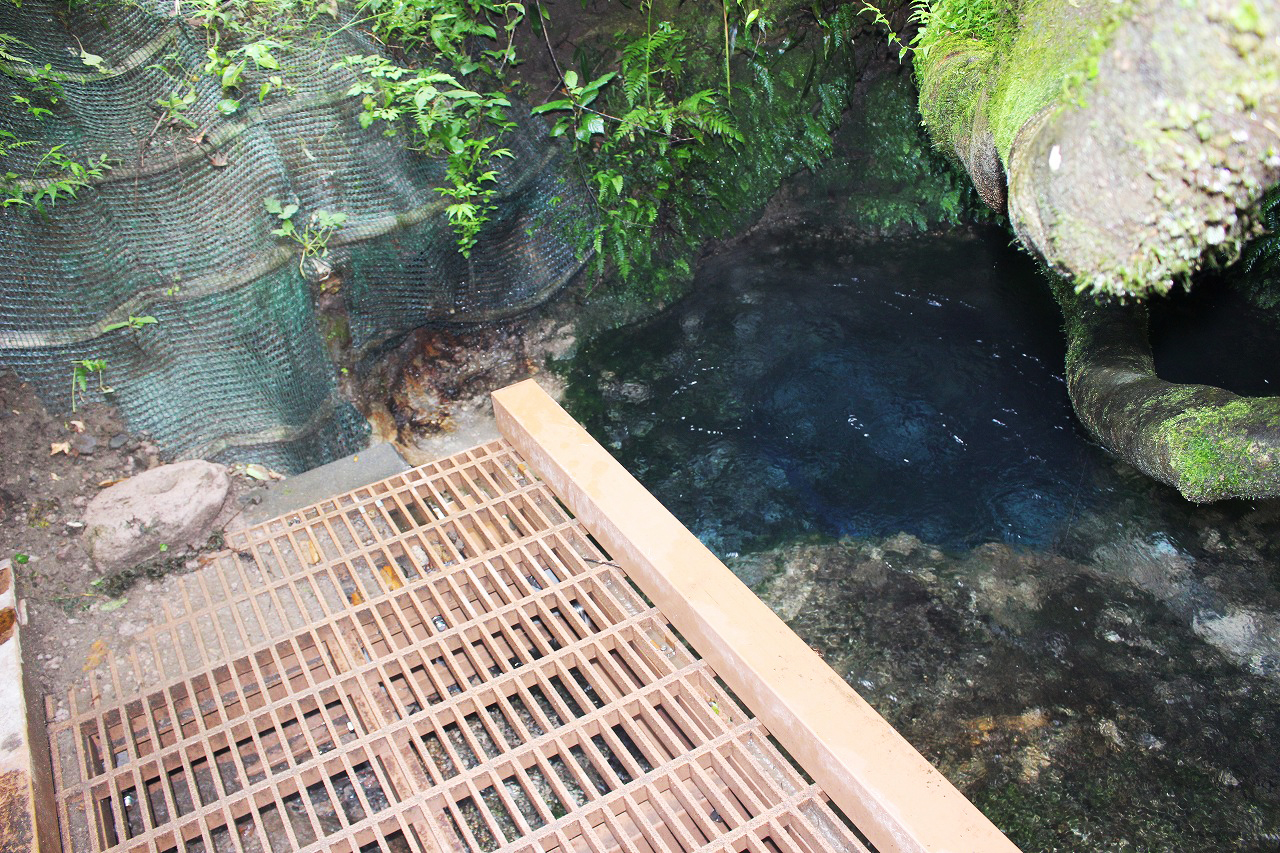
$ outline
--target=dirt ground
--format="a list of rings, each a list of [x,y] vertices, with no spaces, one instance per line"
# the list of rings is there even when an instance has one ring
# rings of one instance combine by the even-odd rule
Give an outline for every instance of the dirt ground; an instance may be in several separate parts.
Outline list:
[[[169,461],[154,443],[126,431],[112,406],[91,404],[66,417],[51,416],[32,391],[11,372],[0,372],[0,559],[11,559],[25,617],[20,629],[25,668],[41,693],[61,695],[102,657],[101,650],[118,647],[149,624],[158,582],[164,574],[197,568],[203,555],[200,551],[176,550],[152,563],[106,576],[93,565],[83,543],[83,512],[97,492],[117,481]],[[219,529],[235,527],[240,508],[255,492],[257,481],[234,475],[231,497],[216,523]],[[217,537],[206,548],[217,547]]]
[[[171,460],[145,436],[130,435],[112,406],[94,403],[61,418],[48,412],[32,391],[11,372],[0,370],[0,559],[12,560],[19,595],[25,602],[25,618],[20,631],[25,667],[40,692],[60,698],[79,683],[107,649],[118,650],[150,624],[167,587],[163,576],[198,569],[220,542],[215,535],[204,551],[170,552],[162,560],[108,576],[94,566],[83,544],[83,513],[93,496],[110,484]],[[375,367],[355,391],[374,426],[374,440],[392,441],[411,464],[421,464],[492,438],[496,433],[487,394],[497,388],[535,374],[554,395],[558,382],[545,368],[549,359],[562,357],[573,348],[572,304],[560,304],[523,318],[480,329],[423,329],[414,333]],[[230,531],[242,526],[241,509],[257,497],[264,485],[233,469],[231,497],[215,526]]]

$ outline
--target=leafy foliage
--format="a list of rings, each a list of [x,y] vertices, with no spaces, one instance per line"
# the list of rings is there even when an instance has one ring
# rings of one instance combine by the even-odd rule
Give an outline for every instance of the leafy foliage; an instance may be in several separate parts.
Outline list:
[[[913,18],[919,28],[912,42],[913,51],[923,60],[933,47],[947,40],[958,39],[971,40],[995,46],[1006,44],[1017,29],[1017,3],[1012,0],[916,0],[913,4]]]
[[[136,332],[146,326],[156,324],[158,321],[155,317],[147,315],[141,316],[136,316],[130,315],[127,320],[108,324],[102,328],[104,333],[123,329],[128,329]]]
[[[384,135],[396,136],[404,120],[408,122],[414,140],[411,146],[430,155],[445,156],[447,183],[436,191],[452,201],[445,210],[457,233],[459,250],[467,257],[494,207],[492,200],[497,193],[497,171],[493,166],[496,159],[512,157],[510,150],[496,144],[502,132],[514,126],[505,112],[512,105],[507,97],[497,92],[481,93],[464,87],[453,74],[431,69],[410,70],[379,56],[347,57],[339,66],[355,69],[366,78],[351,88],[347,95],[362,97],[362,109],[358,120],[366,129],[376,122],[384,122]]]
[[[176,0],[176,21],[203,38],[203,58],[195,64],[173,51],[148,67],[171,77],[173,88],[154,103],[159,117],[152,132],[207,133],[193,112],[214,87],[216,108],[226,116],[239,115],[247,106],[285,99],[304,83],[301,75],[325,72],[307,65],[308,47],[349,28],[360,29],[387,47],[376,54],[347,56],[332,67],[357,75],[347,94],[359,102],[358,120],[365,128],[404,139],[409,148],[442,161],[445,177],[438,188],[462,254],[469,255],[497,203],[502,160],[513,156],[502,137],[513,125],[510,68],[516,64],[515,35],[527,16],[524,4],[502,0]],[[596,274],[616,271],[627,281],[642,268],[648,276],[663,258],[679,255],[659,277],[687,277],[691,247],[716,229],[703,226],[708,209],[735,204],[720,192],[734,182],[717,173],[744,155],[741,133],[729,106],[750,112],[761,107],[752,87],[773,84],[771,75],[760,78],[758,58],[773,28],[773,12],[761,0],[720,0],[719,20],[706,27],[694,24],[707,11],[642,0],[622,25],[624,31],[596,38],[574,57],[575,68],[559,72],[561,90],[535,111],[553,118],[553,132],[574,148],[576,177],[587,190],[596,216],[581,218],[578,235],[583,252],[593,252]],[[104,161],[78,165],[63,149],[53,149],[42,163],[42,184],[26,174],[4,177],[13,203],[43,207],[91,183],[109,166]],[[301,244],[304,258],[323,255],[342,215],[319,210],[303,222],[278,201],[273,234]],[[37,119],[57,108],[58,81],[51,71],[40,77],[46,95],[34,89],[25,105]],[[105,60],[80,49],[87,74],[113,73]],[[0,35],[0,70],[22,47]],[[33,143],[0,135],[0,155]],[[815,145],[803,142],[814,155],[829,145],[824,129]],[[832,124],[826,115],[808,120],[818,131]],[[796,78],[808,99],[811,80]],[[802,165],[806,157],[786,155],[787,161]],[[752,85],[734,82],[745,74]]]
[[[64,143],[52,145],[30,166],[19,172],[4,166],[14,152],[37,145],[35,140],[22,138],[10,130],[0,129],[0,207],[31,207],[43,215],[61,198],[75,197],[78,191],[104,175],[110,167],[105,155],[82,162],[72,158]],[[0,74],[17,84],[19,90],[11,93],[11,108],[38,122],[54,115],[62,97],[62,76],[48,64],[38,66],[20,56],[26,45],[10,34],[0,32]],[[81,60],[93,70],[101,71],[101,58],[81,50]]]
[[[328,241],[335,231],[344,225],[347,219],[347,214],[318,210],[312,213],[304,225],[300,226],[293,220],[299,209],[297,204],[283,204],[276,198],[265,198],[264,203],[267,212],[275,216],[279,224],[271,233],[276,236],[292,240],[301,246],[302,252],[299,262],[299,273],[303,272],[305,262],[308,257],[326,257],[328,250]]]
[[[1244,247],[1239,260],[1242,283],[1261,307],[1268,309],[1280,308],[1280,184],[1270,190],[1259,203],[1256,215],[1264,230]]]
[[[29,206],[43,214],[61,198],[75,197],[78,191],[104,175],[110,167],[105,154],[82,163],[64,154],[65,144],[51,146],[24,176],[9,170],[0,175],[0,194],[4,195],[0,203],[4,207]],[[9,131],[0,130],[0,159],[4,159],[12,150],[34,144],[32,140],[22,140]]]
[[[468,257],[485,223],[490,219],[498,190],[496,160],[514,156],[498,143],[503,133],[515,125],[506,114],[512,103],[500,89],[503,69],[515,60],[513,33],[526,14],[522,3],[470,0],[364,0],[359,9],[370,17],[375,35],[407,51],[428,51],[431,60],[419,68],[410,68],[380,56],[349,56],[336,66],[354,70],[363,77],[347,94],[361,99],[360,124],[367,128],[380,121],[385,135],[396,136],[402,123],[409,123],[413,147],[431,156],[443,156],[446,167],[445,184],[436,190],[449,201],[445,211],[455,231],[460,252]],[[487,85],[463,85],[468,77]],[[478,44],[494,45],[474,52]]]
[[[598,218],[578,235],[584,246],[594,253],[595,272],[601,277],[611,265],[625,282],[639,266],[648,268],[664,241],[663,205],[690,189],[690,179],[698,160],[718,141],[720,153],[743,142],[731,115],[721,107],[721,96],[709,88],[691,90],[685,68],[689,58],[688,35],[665,20],[639,37],[618,40],[618,67],[583,83],[576,70],[563,72],[563,96],[533,109],[535,113],[558,114],[551,135],[570,139],[578,158],[580,172],[594,202]],[[677,260],[675,272],[688,275],[688,261]]]
[[[71,391],[72,413],[76,411],[79,403],[83,401],[88,392],[90,377],[96,377],[98,391],[103,394],[112,393],[114,389],[105,385],[104,380],[104,372],[108,363],[103,359],[97,358],[86,358],[72,362],[72,387]]]

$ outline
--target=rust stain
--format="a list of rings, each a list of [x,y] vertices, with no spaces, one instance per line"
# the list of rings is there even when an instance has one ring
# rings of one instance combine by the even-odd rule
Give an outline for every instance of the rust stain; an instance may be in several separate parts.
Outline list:
[[[17,770],[0,773],[0,851],[28,851],[34,848],[34,831],[31,807],[29,778],[27,773]]]
[[[0,611],[0,645],[7,643],[13,635],[16,618],[16,613],[13,607],[7,607]]]
[[[397,590],[403,587],[403,582],[398,574],[392,566],[388,565],[383,565],[380,569],[380,573],[385,584],[389,591]]]
[[[83,671],[87,672],[101,665],[106,658],[108,651],[107,645],[101,640],[95,640],[91,646],[85,663],[83,667]]]

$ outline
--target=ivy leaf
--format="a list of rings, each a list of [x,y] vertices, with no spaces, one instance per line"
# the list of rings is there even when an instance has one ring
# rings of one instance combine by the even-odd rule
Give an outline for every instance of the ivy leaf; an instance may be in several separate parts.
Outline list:
[[[217,105],[218,110],[225,115],[232,115],[240,108],[241,102],[237,99],[226,98],[221,100]]]
[[[227,66],[223,71],[221,78],[221,84],[224,89],[235,88],[238,84],[241,76],[246,66],[246,62],[243,61]]]
[[[270,51],[275,42],[257,42],[246,45],[242,51],[253,60],[258,68],[266,70],[279,70],[281,66]]]

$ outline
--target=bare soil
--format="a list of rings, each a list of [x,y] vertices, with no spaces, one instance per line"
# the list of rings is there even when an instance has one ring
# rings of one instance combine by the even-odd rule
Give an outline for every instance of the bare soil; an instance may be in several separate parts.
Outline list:
[[[93,496],[112,483],[169,461],[158,447],[144,436],[129,435],[112,406],[92,404],[62,418],[49,413],[30,388],[9,371],[0,371],[0,559],[11,559],[20,601],[20,634],[25,668],[42,694],[64,695],[108,648],[117,648],[152,622],[157,582],[166,574],[193,570],[203,562],[203,551],[173,549],[158,560],[106,576],[94,566],[83,543],[83,513]],[[233,478],[232,493],[215,527],[219,530],[235,527],[243,496],[252,492],[254,483],[243,476]],[[215,535],[204,550],[219,547],[220,537]]]

